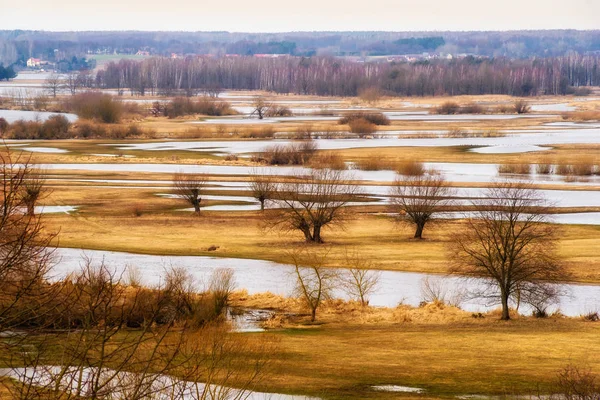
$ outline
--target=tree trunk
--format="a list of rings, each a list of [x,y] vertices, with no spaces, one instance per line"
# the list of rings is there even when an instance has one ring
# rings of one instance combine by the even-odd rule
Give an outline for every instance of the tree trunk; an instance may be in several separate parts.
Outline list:
[[[316,318],[316,311],[317,311],[316,307],[313,307],[311,310],[311,322],[315,322]]]
[[[200,212],[200,201],[196,201],[193,203],[194,209],[196,214],[199,214]]]
[[[261,209],[261,211],[264,211],[265,205],[265,199],[260,199]]]
[[[501,293],[502,309],[502,313],[501,320],[510,320],[509,310],[508,299],[508,295],[504,293]]]
[[[323,241],[321,237],[321,226],[319,226],[315,225],[313,229],[312,241],[316,243],[323,243]]]
[[[27,215],[32,217],[33,215],[34,217],[35,210],[34,206],[35,207],[33,203],[28,203],[27,206]]]
[[[417,222],[416,225],[416,230],[414,236],[415,239],[422,239],[422,235],[424,227],[425,224],[422,222]]]

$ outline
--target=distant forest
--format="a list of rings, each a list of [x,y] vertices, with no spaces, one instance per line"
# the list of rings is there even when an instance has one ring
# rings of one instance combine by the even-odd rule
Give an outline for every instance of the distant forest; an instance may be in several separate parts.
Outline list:
[[[24,66],[27,59],[33,57],[55,62],[93,54],[135,54],[139,51],[157,56],[169,56],[174,53],[180,55],[211,55],[218,56],[229,54],[247,56],[257,54],[285,54],[297,56],[378,56],[415,54],[420,56],[424,53],[516,58],[545,57],[557,57],[576,53],[582,55],[600,53],[600,30],[592,31],[561,30],[493,32],[309,32],[263,33],[195,32],[138,32],[134,31],[84,32],[0,31],[0,64]]]
[[[331,57],[284,57],[280,58],[234,57],[188,57],[183,59],[149,58],[141,61],[125,60],[110,63],[96,74],[95,86],[101,88],[117,88],[121,92],[129,91],[133,95],[144,95],[148,93],[196,95],[201,90],[220,88],[226,89],[266,90],[281,93],[293,93],[332,96],[356,96],[364,90],[376,90],[383,94],[406,96],[422,96],[480,94],[504,94],[520,96],[569,94],[581,86],[600,86],[600,56],[573,55],[549,58],[517,60],[505,58],[488,59],[471,57],[449,60],[440,59],[398,63],[394,62],[362,63]]]

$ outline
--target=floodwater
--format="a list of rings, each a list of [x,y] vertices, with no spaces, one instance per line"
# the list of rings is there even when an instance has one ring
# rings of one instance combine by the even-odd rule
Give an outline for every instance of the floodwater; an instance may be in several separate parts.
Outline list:
[[[358,148],[408,147],[441,147],[468,146],[477,148],[476,152],[486,152],[483,148],[500,147],[502,152],[506,153],[510,152],[517,153],[528,151],[534,151],[540,147],[565,144],[600,144],[600,128],[594,125],[587,125],[585,129],[577,129],[541,130],[536,133],[512,133],[502,137],[488,137],[456,138],[438,137],[432,138],[388,137],[390,135],[377,139],[316,139],[317,147],[322,150],[334,150]],[[254,141],[167,141],[143,143],[112,143],[106,145],[115,147],[121,150],[149,150],[160,151],[183,150],[213,153],[229,153],[236,154],[255,153],[275,144],[289,145],[290,140],[256,140]],[[243,119],[248,123],[253,120]]]
[[[302,167],[265,167],[213,165],[167,164],[136,164],[130,163],[124,164],[91,164],[47,164],[39,166],[46,170],[77,170],[88,171],[121,172],[174,173],[179,172],[201,174],[233,176],[246,176],[255,173],[277,176],[298,175],[305,175],[310,173],[311,169]],[[529,175],[498,174],[498,164],[452,163],[424,163],[425,168],[432,169],[443,175],[447,181],[465,183],[488,183],[500,181],[521,182],[527,182],[535,184],[561,184],[565,186],[587,186],[600,184],[600,176],[582,177],[579,181],[565,182],[566,177],[554,174],[540,175],[533,173]],[[348,172],[348,178],[356,181],[391,182],[395,179],[396,173],[390,170],[374,171],[352,170]]]
[[[47,120],[50,116],[57,115],[62,115],[66,117],[70,122],[75,122],[78,118],[76,114],[62,113],[43,112],[33,111],[11,110],[0,110],[0,118],[4,118],[7,122],[12,123],[18,120],[33,121],[40,120],[38,121],[43,121]]]
[[[119,372],[106,368],[101,369],[86,367],[65,367],[42,365],[25,368],[0,369],[0,377],[11,377],[22,382],[26,385],[31,385],[41,387],[58,384],[60,388],[73,394],[81,390],[85,399],[87,388],[98,379],[103,383],[102,393],[110,393],[110,399],[119,400],[127,400],[141,384],[147,392],[152,393],[150,398],[158,400],[199,400],[199,398],[215,398],[232,399],[236,398],[252,400],[302,400],[319,399],[302,396],[246,391],[215,385],[207,386],[199,382],[180,381],[169,375],[154,375],[148,372],[141,375],[130,372]]]
[[[234,270],[238,289],[246,289],[250,294],[266,292],[287,296],[292,294],[294,286],[294,268],[290,265],[261,260],[210,257],[200,256],[159,256],[114,252],[71,249],[58,249],[57,253],[60,259],[53,271],[54,278],[61,278],[81,268],[83,254],[98,263],[104,260],[106,265],[118,272],[122,272],[129,266],[138,268],[142,273],[144,285],[155,285],[159,284],[167,269],[173,266],[183,268],[192,275],[197,282],[199,290],[204,290],[212,273],[218,268],[230,268]],[[455,276],[443,276],[419,273],[388,271],[381,271],[380,282],[376,290],[370,299],[370,304],[374,306],[394,307],[401,303],[417,306],[422,300],[421,287],[426,278],[445,288],[448,293],[482,289],[486,283],[482,280],[468,279]],[[566,315],[577,316],[600,307],[600,286],[591,285],[563,284],[564,295],[560,297],[560,311]],[[475,312],[483,312],[493,307],[478,299],[467,299],[462,304],[462,308]],[[344,292],[339,290],[334,294],[339,298],[348,298]]]

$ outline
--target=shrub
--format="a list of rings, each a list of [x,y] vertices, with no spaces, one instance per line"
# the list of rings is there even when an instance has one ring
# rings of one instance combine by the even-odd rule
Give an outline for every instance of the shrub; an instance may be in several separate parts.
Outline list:
[[[169,118],[174,118],[187,115],[202,114],[204,115],[215,116],[231,115],[235,113],[228,102],[216,100],[216,99],[208,97],[202,97],[194,101],[194,100],[187,97],[177,97],[163,107],[163,114]]]
[[[300,165],[307,164],[313,157],[317,149],[316,144],[312,141],[307,141],[292,143],[285,145],[274,145],[268,147],[260,153],[259,159],[264,161],[272,165]]]
[[[349,122],[350,132],[354,133],[361,137],[375,133],[377,130],[377,126],[369,121],[363,118],[358,118],[360,119],[353,120]]]
[[[532,110],[531,109],[527,102],[523,100],[519,99],[520,100],[516,100],[513,104],[514,111],[518,114],[523,114],[528,113]]]
[[[65,102],[65,107],[76,114],[81,118],[88,119],[94,119],[106,123],[115,123],[119,122],[124,111],[124,107],[122,102],[110,95],[97,92],[84,92],[70,97]]]
[[[65,116],[61,115],[51,115],[42,125],[39,139],[62,139],[68,137],[69,127],[70,129],[71,124]]]
[[[553,168],[551,163],[545,162],[541,162],[536,165],[536,173],[542,175],[547,175],[552,173]]]
[[[583,320],[587,321],[594,322],[600,321],[600,313],[597,311],[591,311],[586,313],[581,316]]]
[[[573,175],[573,167],[572,165],[564,164],[558,164],[555,169],[556,174],[565,176],[569,175]]]
[[[224,158],[225,161],[238,161],[239,157],[237,155],[233,154],[227,154]]]
[[[0,135],[4,135],[5,132],[7,132],[10,125],[4,118],[0,117]]]
[[[482,114],[488,111],[482,106],[478,104],[474,103],[469,103],[469,104],[462,106],[459,111],[462,114]]]
[[[348,124],[355,120],[362,119],[366,120],[371,123],[377,125],[390,125],[390,119],[382,113],[378,112],[368,112],[370,113],[362,112],[353,112],[345,115],[339,119],[338,124]]]
[[[458,103],[451,101],[447,101],[435,108],[435,112],[438,114],[442,114],[446,115],[455,114],[459,113],[460,107]]]
[[[583,160],[579,163],[575,164],[572,165],[572,174],[578,176],[590,176],[594,174],[594,165],[593,161],[589,160]]]
[[[531,168],[530,164],[500,164],[498,167],[498,172],[501,174],[521,174],[526,175],[530,174]]]
[[[420,176],[425,174],[425,168],[423,163],[413,160],[408,161],[401,162],[397,167],[397,172],[402,175],[407,176]]]
[[[267,117],[289,117],[293,115],[292,111],[287,107],[283,106],[275,105],[273,105],[266,111],[264,115]]]
[[[597,381],[597,377],[592,372],[589,368],[583,368],[570,364],[565,367],[557,374],[556,387],[559,399],[570,400],[595,400],[599,398],[600,386]]]

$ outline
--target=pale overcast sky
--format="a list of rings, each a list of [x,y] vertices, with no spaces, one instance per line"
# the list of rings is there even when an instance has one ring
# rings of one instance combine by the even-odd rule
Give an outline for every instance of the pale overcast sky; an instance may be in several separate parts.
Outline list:
[[[326,30],[376,30],[395,31],[418,30],[502,30],[525,29],[600,29],[600,0],[360,0],[305,0],[292,2],[283,0],[230,0],[226,1],[210,0],[33,0],[0,0],[0,29],[28,29],[62,31],[69,30],[170,30],[203,31],[225,30],[235,32],[276,32]]]

